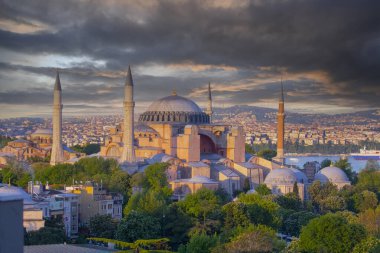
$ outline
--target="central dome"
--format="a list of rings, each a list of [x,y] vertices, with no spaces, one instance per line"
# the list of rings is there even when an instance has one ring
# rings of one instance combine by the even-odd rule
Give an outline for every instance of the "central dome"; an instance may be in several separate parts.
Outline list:
[[[187,112],[202,113],[202,111],[196,103],[188,99],[181,96],[176,95],[172,95],[160,99],[155,101],[148,107],[147,111],[156,112]]]
[[[174,93],[173,95],[165,97],[155,101],[148,107],[147,111],[140,115],[139,120],[140,122],[153,123],[161,122],[170,123],[179,123],[202,124],[206,124],[210,123],[210,116],[204,113],[201,109],[196,103],[189,99],[179,96]]]

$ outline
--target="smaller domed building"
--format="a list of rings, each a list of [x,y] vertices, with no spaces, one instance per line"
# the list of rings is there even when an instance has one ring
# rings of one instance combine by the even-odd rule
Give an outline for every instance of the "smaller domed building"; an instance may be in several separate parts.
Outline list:
[[[350,185],[351,183],[347,176],[343,170],[337,167],[331,166],[321,169],[315,176],[315,181],[320,181],[321,183],[325,183],[330,182],[337,186],[339,190],[340,189],[347,185]]]
[[[297,182],[298,192],[299,196],[301,200],[307,199],[307,195],[308,181],[306,175],[302,172],[298,170],[293,168],[282,167],[275,169],[271,170],[264,180],[264,184],[266,184],[269,189],[271,189],[273,194],[282,195],[293,192],[294,186]]]

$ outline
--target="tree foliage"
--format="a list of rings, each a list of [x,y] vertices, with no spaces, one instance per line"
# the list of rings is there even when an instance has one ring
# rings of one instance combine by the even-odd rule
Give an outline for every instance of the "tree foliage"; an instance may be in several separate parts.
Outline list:
[[[343,170],[347,176],[349,180],[353,183],[356,183],[357,179],[357,175],[353,170],[351,165],[348,161],[348,159],[341,159],[334,163],[334,167],[335,166]]]
[[[380,239],[373,237],[368,237],[355,246],[352,252],[353,253],[376,253],[380,252]]]
[[[124,218],[123,218],[118,226],[116,233],[116,239],[128,242],[133,242],[139,239],[147,239],[158,238],[161,231],[161,227],[160,223],[157,218],[151,216],[147,214],[142,212],[132,211]]]
[[[194,234],[191,238],[187,245],[185,246],[180,247],[178,251],[180,253],[208,253],[210,252],[212,248],[216,246],[218,242],[218,237],[215,235],[198,234]]]
[[[375,209],[368,209],[358,214],[359,221],[366,229],[368,232],[370,234],[377,237],[380,237],[380,205]]]
[[[279,208],[279,205],[273,201],[257,194],[240,194],[238,200],[238,201],[246,205],[249,216],[251,223],[256,224],[261,224],[266,225],[272,227],[276,227],[280,224],[277,216],[277,212]]]
[[[98,144],[87,144],[83,146],[77,145],[76,145],[70,148],[73,150],[81,153],[85,153],[86,155],[90,155],[96,153],[98,153],[100,150],[100,145]]]
[[[246,205],[242,203],[236,202],[232,202],[223,206],[222,209],[223,216],[224,222],[224,230],[228,231],[238,227],[248,227],[250,223],[250,220],[248,210]]]
[[[252,145],[246,143],[245,146],[245,152],[252,155],[256,153],[255,152]]]
[[[332,162],[332,161],[326,158],[326,159],[323,160],[320,165],[321,165],[321,168],[325,168],[330,166]]]
[[[358,177],[358,181],[356,185],[359,189],[364,190],[373,191],[371,192],[379,193],[380,191],[380,175],[379,171],[378,164],[374,162],[369,160],[366,165],[364,169],[359,173]]]
[[[311,220],[307,226],[302,229],[300,236],[300,240],[299,244],[301,251],[310,252],[320,252],[343,253],[350,253],[356,244],[366,237],[365,229],[359,224],[350,224],[343,217],[336,214],[327,214],[325,215]]]
[[[193,217],[202,220],[204,223],[206,220],[206,218],[210,218],[213,213],[220,208],[221,201],[217,196],[214,191],[206,188],[203,188],[192,194],[187,195],[183,201],[179,202],[179,206],[188,214]]]
[[[11,160],[4,168],[0,170],[0,180],[5,184],[11,183],[10,184],[25,188],[28,184],[28,182],[32,179],[31,175],[23,166],[23,164],[15,160]]]
[[[270,189],[264,184],[259,184],[255,189],[256,192],[260,195],[268,195],[272,193],[271,190],[272,189]]]
[[[91,216],[89,223],[90,235],[93,237],[99,237],[113,239],[115,236],[116,231],[117,227],[117,223],[116,221],[112,219],[111,215],[96,215],[92,217]]]
[[[274,157],[278,154],[277,153],[275,150],[269,149],[264,149],[266,150],[261,150],[257,152],[257,156],[264,158],[271,161],[273,157]]]
[[[226,252],[231,253],[243,253],[247,252],[254,253],[277,252],[281,252],[285,247],[285,243],[280,241],[276,236],[275,231],[268,227],[261,225],[257,226],[251,226],[246,229],[235,237],[230,242],[225,245]]]
[[[306,226],[309,222],[311,220],[317,217],[318,217],[318,215],[311,212],[305,211],[298,211],[300,212],[295,212],[291,214],[285,219],[283,227],[283,232],[286,234],[298,237],[301,231],[302,227]]]
[[[289,209],[297,211],[301,209],[302,208],[302,204],[301,200],[297,194],[293,192],[282,195],[280,195],[275,198],[276,203],[278,203],[282,208]]]
[[[369,209],[375,209],[378,203],[377,195],[373,192],[366,190],[363,191],[358,193],[355,193],[352,198],[354,202],[354,207],[357,212],[361,212],[366,210]]]

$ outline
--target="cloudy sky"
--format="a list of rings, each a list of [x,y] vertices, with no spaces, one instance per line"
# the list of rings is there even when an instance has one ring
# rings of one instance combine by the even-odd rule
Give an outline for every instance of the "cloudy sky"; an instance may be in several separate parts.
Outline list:
[[[205,105],[207,83],[212,82],[215,105],[219,107],[241,104],[276,107],[281,77],[284,81],[288,111],[335,113],[380,108],[380,1],[366,0],[313,0],[199,1],[167,1],[65,0],[0,0],[0,117],[37,116],[47,116],[51,115],[52,93],[56,68],[60,69],[65,115],[71,115],[120,113],[122,105],[122,90],[128,65],[132,66],[135,84],[135,98],[138,112],[144,111],[153,100],[170,94],[174,88],[178,94],[194,99],[201,106]]]

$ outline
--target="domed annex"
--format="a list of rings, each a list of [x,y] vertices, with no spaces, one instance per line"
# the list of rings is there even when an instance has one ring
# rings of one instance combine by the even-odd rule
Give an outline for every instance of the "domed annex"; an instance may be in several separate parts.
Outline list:
[[[273,169],[267,176],[264,181],[268,188],[272,189],[272,193],[281,195],[293,192],[294,184],[297,183],[299,196],[303,201],[306,197],[307,178],[304,173],[296,169],[283,167],[281,168]]]
[[[182,123],[201,124],[210,123],[210,117],[206,113],[202,111],[200,107],[193,101],[173,93],[171,96],[168,96],[155,101],[148,107],[147,111],[140,115],[139,122],[154,123],[160,122],[171,123]]]
[[[289,184],[293,185],[296,181],[298,182],[296,174],[290,169],[288,168],[280,168],[278,169],[274,169],[269,173],[265,179],[264,183],[267,184]]]
[[[346,185],[350,185],[350,182],[347,176],[343,170],[339,168],[332,166],[328,167],[326,167],[320,170],[315,176],[315,180],[317,180],[323,183],[331,182],[339,188],[341,188]]]

